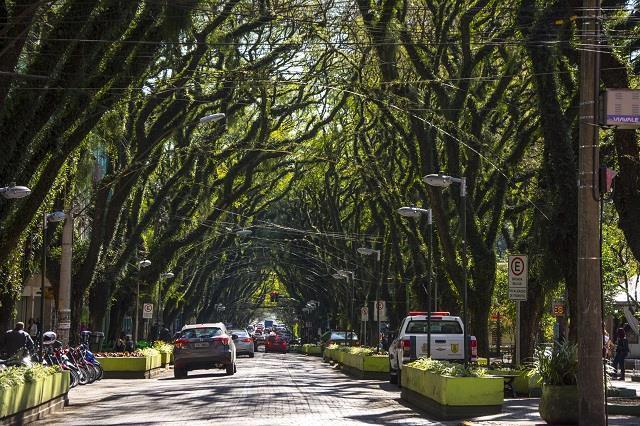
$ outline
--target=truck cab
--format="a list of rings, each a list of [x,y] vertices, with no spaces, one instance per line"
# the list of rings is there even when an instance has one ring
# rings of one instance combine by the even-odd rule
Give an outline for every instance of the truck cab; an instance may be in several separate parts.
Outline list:
[[[397,336],[389,346],[390,382],[399,384],[403,365],[419,358],[428,356],[428,339],[429,323],[428,312],[411,312],[401,322]],[[463,345],[464,339],[463,322],[460,317],[451,315],[447,312],[432,312],[430,320],[431,354],[431,359],[462,362],[464,358],[464,350]],[[477,342],[474,336],[468,336],[469,343],[468,354],[471,361],[477,361]]]

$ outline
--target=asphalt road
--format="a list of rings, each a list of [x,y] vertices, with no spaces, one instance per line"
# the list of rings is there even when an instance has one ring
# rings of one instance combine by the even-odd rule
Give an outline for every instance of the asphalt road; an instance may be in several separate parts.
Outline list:
[[[174,379],[171,370],[159,378],[144,380],[103,380],[93,384],[75,388],[70,391],[70,406],[39,424],[89,425],[106,424],[200,424],[247,425],[377,424],[425,425],[438,423],[426,419],[423,414],[403,404],[397,387],[381,381],[354,380],[315,358],[294,354],[257,353],[255,358],[238,358],[237,374],[225,377],[223,370],[203,370],[190,372],[187,379]]]

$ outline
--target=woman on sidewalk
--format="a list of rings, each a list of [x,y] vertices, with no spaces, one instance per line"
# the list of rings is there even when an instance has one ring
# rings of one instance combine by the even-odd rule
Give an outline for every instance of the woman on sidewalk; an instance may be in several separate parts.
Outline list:
[[[626,334],[623,328],[618,328],[617,332],[616,347],[616,354],[613,362],[613,366],[616,370],[616,374],[620,380],[625,380],[625,360],[629,353],[629,346]],[[620,369],[620,374],[617,373],[619,367]]]

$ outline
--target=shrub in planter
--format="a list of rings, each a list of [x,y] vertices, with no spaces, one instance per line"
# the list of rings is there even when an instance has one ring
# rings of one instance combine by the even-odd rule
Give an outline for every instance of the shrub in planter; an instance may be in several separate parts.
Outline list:
[[[578,368],[577,351],[577,346],[565,340],[557,344],[555,349],[546,349],[537,351],[534,370],[540,377],[543,385],[539,409],[540,416],[548,423],[557,424],[578,424],[578,409],[577,372]]]
[[[10,367],[0,371],[0,419],[25,411],[59,397],[68,392],[70,381],[68,372],[62,372],[57,366],[47,367],[37,363],[32,367]]]

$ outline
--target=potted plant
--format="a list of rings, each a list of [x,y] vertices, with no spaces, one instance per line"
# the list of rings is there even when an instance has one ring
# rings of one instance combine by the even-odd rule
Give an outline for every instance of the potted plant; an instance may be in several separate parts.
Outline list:
[[[578,369],[577,346],[565,340],[556,344],[555,348],[546,348],[537,351],[534,371],[541,377],[542,385],[542,395],[540,400],[539,409],[540,416],[548,423],[556,424],[578,424],[578,407],[577,374]]]

